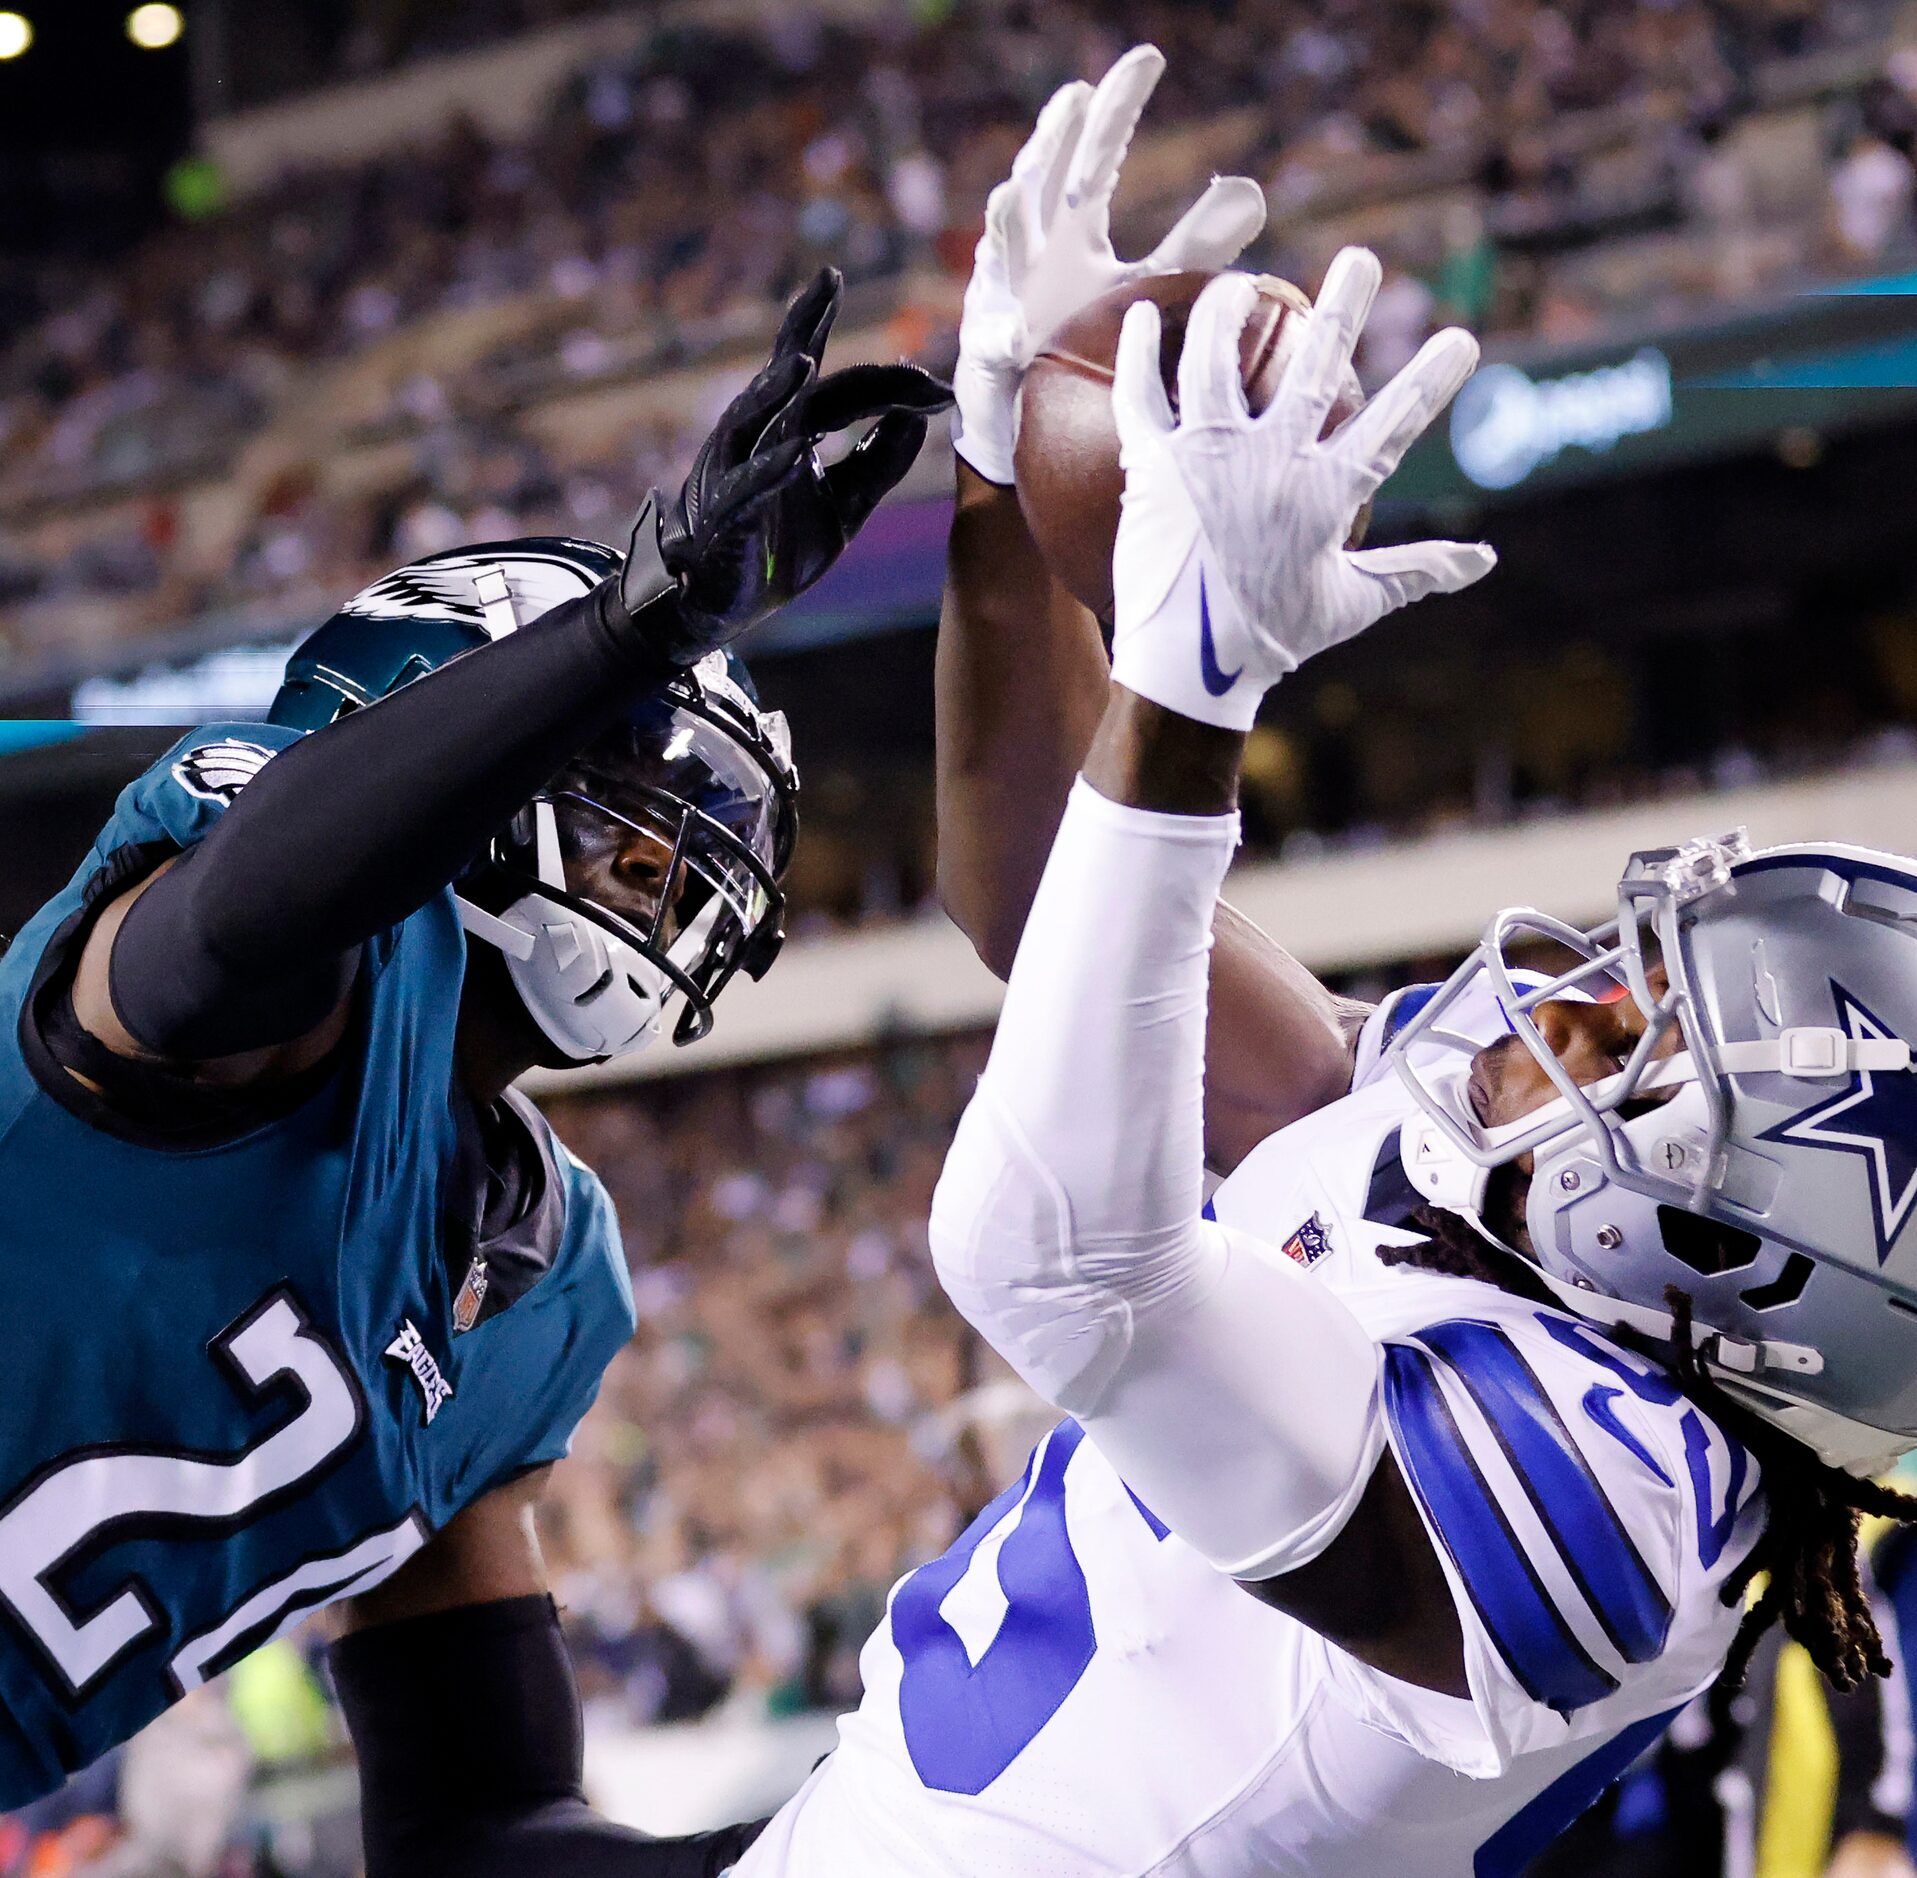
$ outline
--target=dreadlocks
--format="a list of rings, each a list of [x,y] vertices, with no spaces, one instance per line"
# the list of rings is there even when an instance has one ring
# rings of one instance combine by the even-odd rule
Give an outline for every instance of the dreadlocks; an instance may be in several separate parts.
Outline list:
[[[1762,1634],[1777,1620],[1836,1689],[1849,1692],[1871,1675],[1888,1676],[1892,1669],[1860,1578],[1857,1550],[1861,1517],[1874,1513],[1902,1522],[1917,1522],[1917,1498],[1822,1462],[1808,1448],[1736,1403],[1706,1375],[1693,1342],[1691,1298],[1674,1286],[1665,1295],[1673,1320],[1672,1339],[1664,1354],[1684,1391],[1752,1452],[1760,1466],[1767,1503],[1766,1527],[1720,1594],[1728,1605],[1740,1601],[1759,1574],[1767,1574],[1767,1585],[1745,1615],[1727,1657],[1720,1684],[1730,1690],[1741,1686]]]
[[[1740,1602],[1761,1574],[1768,1582],[1739,1625],[1717,1686],[1725,1695],[1741,1687],[1763,1634],[1778,1621],[1835,1688],[1845,1692],[1892,1670],[1859,1573],[1857,1548],[1860,1520],[1868,1513],[1917,1524],[1917,1498],[1822,1462],[1805,1446],[1733,1400],[1706,1374],[1694,1345],[1690,1296],[1673,1286],[1665,1293],[1674,1326],[1669,1344],[1622,1332],[1624,1339],[1670,1369],[1683,1392],[1754,1454],[1768,1502],[1764,1531],[1720,1594],[1727,1606]],[[1419,1245],[1380,1249],[1381,1260],[1480,1281],[1558,1306],[1526,1261],[1498,1249],[1449,1212],[1420,1207],[1406,1223],[1426,1236]],[[1494,1197],[1498,1216],[1521,1217],[1522,1175],[1512,1193]],[[1492,1179],[1510,1179],[1512,1169],[1499,1168]]]

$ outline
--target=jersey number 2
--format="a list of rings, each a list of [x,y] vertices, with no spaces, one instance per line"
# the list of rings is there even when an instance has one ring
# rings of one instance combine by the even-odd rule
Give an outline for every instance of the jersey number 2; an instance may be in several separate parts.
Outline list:
[[[216,1339],[211,1347],[242,1398],[254,1399],[274,1383],[290,1383],[305,1400],[294,1418],[237,1454],[223,1457],[130,1448],[95,1448],[66,1456],[21,1492],[0,1516],[0,1599],[38,1643],[73,1699],[83,1696],[118,1660],[166,1622],[149,1589],[134,1579],[90,1613],[76,1612],[52,1587],[55,1571],[100,1542],[188,1522],[209,1537],[242,1525],[295,1492],[352,1444],[362,1425],[362,1404],[355,1382],[326,1341],[307,1326],[290,1294],[276,1289]],[[322,1580],[359,1590],[394,1568],[425,1540],[417,1521],[410,1518],[392,1531],[373,1535],[336,1559],[309,1561],[287,1578],[256,1592],[215,1629],[182,1644],[170,1667],[181,1692],[205,1680],[211,1664],[242,1636],[253,1637],[282,1609],[304,1614]]]

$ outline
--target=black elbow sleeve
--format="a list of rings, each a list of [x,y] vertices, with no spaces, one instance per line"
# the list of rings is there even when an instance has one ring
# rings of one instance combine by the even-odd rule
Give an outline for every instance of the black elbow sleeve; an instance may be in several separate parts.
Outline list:
[[[593,1813],[582,1796],[583,1728],[573,1669],[550,1597],[529,1596],[470,1606],[353,1633],[333,1646],[329,1659],[360,1762],[362,1820],[367,1878],[716,1878],[749,1844],[759,1824],[679,1840],[651,1839]]]
[[[583,1730],[575,1680],[552,1599],[530,1595],[465,1607],[354,1632],[332,1646],[329,1661],[358,1754],[371,1878],[378,1878],[380,1867],[373,1857],[375,1823],[394,1846],[429,1840],[449,1823],[582,1794]]]
[[[216,921],[200,903],[199,848],[191,849],[132,904],[114,937],[108,964],[108,988],[114,1010],[130,1035],[144,1048],[168,1061],[197,1061],[288,1042],[309,1033],[331,1013],[351,986],[360,950],[285,960],[281,969],[265,973],[239,971],[220,954]]]

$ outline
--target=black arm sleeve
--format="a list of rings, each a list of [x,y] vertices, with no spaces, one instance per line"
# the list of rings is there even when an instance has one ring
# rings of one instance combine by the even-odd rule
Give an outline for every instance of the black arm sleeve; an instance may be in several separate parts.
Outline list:
[[[415,912],[457,876],[557,768],[667,673],[632,633],[613,581],[285,749],[263,768],[208,834],[134,904],[115,939],[108,972],[113,1006],[131,1036],[162,1058],[197,1060],[289,1041],[323,1021],[351,983],[362,941]]]
[[[547,1597],[524,1597],[467,1607],[352,1633],[329,1652],[335,1683],[358,1752],[366,1878],[715,1878],[751,1844],[763,1821],[684,1839],[653,1839],[614,1824],[590,1810],[582,1791],[583,1733],[576,1683],[553,1605]]]

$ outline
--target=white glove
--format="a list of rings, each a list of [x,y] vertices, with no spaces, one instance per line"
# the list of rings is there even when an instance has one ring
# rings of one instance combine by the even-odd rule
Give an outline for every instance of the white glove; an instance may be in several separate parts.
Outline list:
[[[1380,280],[1379,263],[1366,249],[1344,249],[1334,260],[1306,329],[1265,412],[1251,416],[1241,379],[1240,335],[1257,297],[1251,276],[1231,273],[1208,285],[1193,306],[1179,366],[1179,416],[1175,419],[1161,379],[1159,309],[1142,301],[1126,313],[1117,356],[1113,397],[1126,483],[1114,558],[1115,620],[1113,679],[1181,715],[1236,730],[1249,730],[1264,692],[1304,660],[1359,633],[1388,612],[1433,592],[1461,590],[1491,570],[1497,557],[1488,545],[1432,541],[1354,552],[1344,548],[1357,512],[1475,368],[1478,344],[1459,328],[1439,333],[1365,406],[1328,438],[1319,440]]]
[[[1150,255],[1136,262],[1119,262],[1110,240],[1110,207],[1121,167],[1140,116],[1165,67],[1158,48],[1140,44],[1117,61],[1095,90],[1081,80],[1064,86],[1049,101],[1007,179],[992,191],[962,312],[954,426],[955,447],[980,475],[997,484],[1012,484],[1016,401],[1021,378],[1048,337],[1075,313],[1116,287],[1137,279],[1187,270],[1216,270],[1230,265],[1262,228],[1266,212],[1262,190],[1247,178],[1217,178]]]

